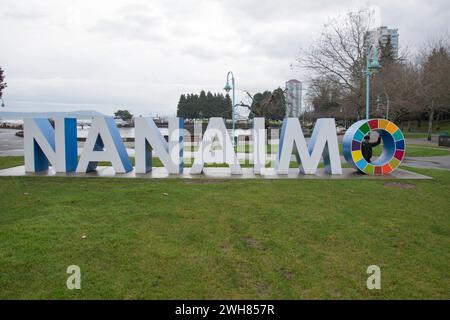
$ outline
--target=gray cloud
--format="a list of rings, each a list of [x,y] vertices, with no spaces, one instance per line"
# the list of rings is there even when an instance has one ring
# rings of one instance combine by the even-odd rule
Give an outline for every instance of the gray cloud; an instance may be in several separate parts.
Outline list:
[[[3,16],[7,18],[10,18],[14,20],[24,20],[28,21],[31,20],[35,20],[45,18],[45,15],[42,13],[26,11],[8,11],[4,13],[3,12]]]
[[[0,64],[5,70],[8,83],[4,96],[8,109],[25,110],[52,108],[96,108],[110,115],[117,106],[126,106],[137,114],[161,113],[174,114],[179,94],[203,89],[221,92],[224,85],[226,72],[230,69],[235,73],[239,100],[245,97],[244,89],[254,92],[283,86],[288,78],[304,78],[303,70],[292,71],[290,67],[300,47],[319,35],[322,27],[328,18],[365,5],[379,6],[379,23],[399,29],[401,45],[420,46],[429,38],[447,30],[450,19],[450,5],[448,0],[437,0],[425,3],[419,0],[402,1],[380,0],[362,2],[355,0],[286,0],[282,1],[232,0],[153,0],[102,0],[90,1],[40,0],[2,0],[0,26]]]
[[[164,38],[159,29],[163,23],[162,19],[152,15],[151,11],[146,5],[129,5],[123,7],[118,10],[115,16],[108,18],[99,19],[93,26],[87,28],[87,31],[92,32],[97,32],[106,34],[112,38],[120,38],[130,40],[155,41],[162,41]]]

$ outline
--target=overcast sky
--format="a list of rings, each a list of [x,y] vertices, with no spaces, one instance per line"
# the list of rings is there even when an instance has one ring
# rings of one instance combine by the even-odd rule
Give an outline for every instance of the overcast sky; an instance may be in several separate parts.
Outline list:
[[[447,31],[450,19],[450,0],[384,0],[380,1],[324,0],[285,0],[271,1],[251,0],[227,1],[197,0],[76,0],[0,0],[0,65],[5,70],[8,86],[4,93],[5,111],[59,111],[95,109],[108,115],[125,106],[135,114],[150,115],[174,115],[180,94],[205,90],[223,92],[227,70],[235,73],[238,100],[244,96],[243,89],[253,93],[282,86],[291,78],[302,80],[306,77],[301,70],[291,70],[298,48],[317,36],[327,19],[354,8],[373,7],[377,13],[377,23],[399,29],[400,45],[413,47],[422,44],[425,39]]]

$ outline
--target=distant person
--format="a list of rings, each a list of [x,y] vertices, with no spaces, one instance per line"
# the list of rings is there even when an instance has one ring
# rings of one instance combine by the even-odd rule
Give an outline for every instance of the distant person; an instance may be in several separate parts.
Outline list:
[[[374,147],[378,146],[381,142],[381,138],[379,135],[377,142],[373,143],[370,142],[370,135],[366,135],[364,138],[362,145],[362,154],[365,160],[369,163],[371,162],[372,154],[373,154],[372,149]]]

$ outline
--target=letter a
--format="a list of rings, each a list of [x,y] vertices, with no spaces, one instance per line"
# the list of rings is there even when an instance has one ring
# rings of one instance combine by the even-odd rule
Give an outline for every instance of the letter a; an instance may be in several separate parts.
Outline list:
[[[367,282],[367,288],[370,290],[377,289],[381,289],[381,272],[380,267],[375,265],[372,265],[367,268],[367,274],[372,274],[368,277]]]
[[[231,139],[226,129],[223,119],[218,117],[214,117],[210,119],[202,140],[199,145],[199,149],[195,157],[194,162],[190,171],[191,174],[202,174],[205,160],[206,159],[211,160],[208,162],[221,163],[226,163],[230,166],[231,174],[242,174],[242,170],[237,158]],[[211,154],[211,149],[216,137],[222,149],[220,150],[214,150],[212,157]]]
[[[104,117],[96,117],[93,121],[77,167],[76,172],[83,173],[95,170],[99,161],[104,161],[111,162],[116,173],[125,173],[130,171],[133,169],[125,147],[122,141],[118,130],[112,117],[102,118]]]

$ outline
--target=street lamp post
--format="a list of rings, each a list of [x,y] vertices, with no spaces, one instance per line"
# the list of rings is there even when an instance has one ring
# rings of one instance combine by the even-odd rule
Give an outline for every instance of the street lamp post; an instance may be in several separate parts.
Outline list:
[[[386,114],[386,120],[389,120],[389,108],[390,102],[389,97],[386,93],[386,100],[387,98],[386,107],[387,107]]]
[[[382,93],[385,95],[386,99],[386,114],[385,119],[388,120],[389,120],[389,114],[390,100],[388,94],[385,92]],[[378,103],[380,100],[379,95],[378,97]]]
[[[234,148],[236,146],[235,139],[235,81],[234,74],[230,70],[227,74],[227,80],[224,89],[228,94],[232,87],[232,134],[233,139],[232,139]],[[230,88],[229,80],[231,74],[231,86]]]
[[[369,113],[370,83],[370,76],[371,76],[377,72],[381,67],[380,63],[378,61],[377,51],[376,46],[372,44],[372,45],[368,44],[367,57],[365,74],[366,76],[366,119],[369,119]],[[371,56],[372,53],[372,58]]]

